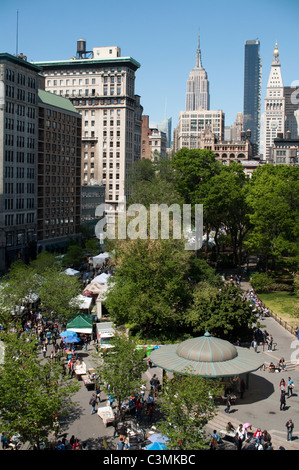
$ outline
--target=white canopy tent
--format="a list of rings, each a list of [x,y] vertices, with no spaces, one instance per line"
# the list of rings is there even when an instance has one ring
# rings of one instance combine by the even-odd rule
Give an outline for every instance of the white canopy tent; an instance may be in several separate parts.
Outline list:
[[[66,274],[72,276],[79,276],[80,274],[80,272],[76,270],[71,268],[67,268],[64,272]]]
[[[97,282],[99,284],[106,284],[108,280],[111,276],[111,274],[103,273],[101,273],[101,274],[95,277],[91,282],[91,285],[93,282]]]
[[[80,294],[75,300],[79,303],[79,309],[82,310],[88,310],[89,313],[93,305],[92,304],[93,300],[92,297],[88,297],[84,295]]]
[[[100,253],[100,254],[91,258],[90,258],[89,262],[92,263],[93,267],[100,266],[104,263],[106,259],[110,257],[110,254],[107,252],[103,252],[105,253]]]

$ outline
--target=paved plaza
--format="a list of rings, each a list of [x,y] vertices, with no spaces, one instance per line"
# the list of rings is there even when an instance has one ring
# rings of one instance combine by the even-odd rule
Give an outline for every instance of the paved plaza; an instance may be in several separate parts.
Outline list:
[[[225,405],[220,405],[218,414],[207,426],[208,431],[223,429],[229,420],[237,427],[240,423],[250,422],[254,430],[258,427],[265,429],[271,434],[274,450],[277,450],[282,447],[288,450],[299,449],[299,421],[295,421],[299,413],[299,367],[290,371],[286,370],[279,373],[271,373],[267,370],[258,370],[250,375],[248,389],[245,393],[243,399],[238,398],[232,407],[230,414],[224,413]],[[104,438],[110,450],[116,448],[117,438],[113,438],[114,428],[110,425],[106,428],[98,414],[91,415],[89,401],[92,391],[88,391],[82,382],[80,390],[74,397],[74,411],[63,428],[69,439],[72,435],[87,443],[90,449],[104,449],[103,440]],[[257,352],[263,359],[267,364],[272,361],[276,364],[282,356],[287,362],[296,356],[296,350],[299,356],[299,341],[281,326],[271,316],[262,320],[262,329],[266,329],[273,337],[276,344],[274,351],[268,352],[262,345],[258,346]],[[280,396],[279,383],[282,377],[286,381],[290,375],[295,384],[293,397],[287,398],[286,410],[280,411]],[[162,379],[162,370],[156,367],[148,368],[143,378],[147,381],[147,389],[150,390],[149,381],[154,373]],[[292,442],[286,442],[286,423],[289,418],[293,419],[295,426]],[[80,354],[89,368],[94,365],[92,356],[93,346],[89,346],[88,352],[82,350]],[[105,406],[108,398],[102,392],[101,401],[97,406]]]
[[[273,449],[299,450],[299,366],[295,367],[293,363],[299,360],[299,340],[275,321],[271,316],[261,319],[261,328],[273,336],[275,347],[274,351],[268,351],[265,346],[259,344],[256,354],[261,355],[262,362],[269,363],[273,361],[276,365],[283,356],[286,362],[293,361],[292,369],[275,373],[271,373],[263,368],[250,374],[248,388],[245,392],[243,399],[238,398],[231,408],[230,414],[225,413],[225,404],[220,404],[218,413],[207,426],[207,432],[223,429],[229,420],[236,428],[240,423],[250,422],[254,431],[258,427],[265,429],[272,435]],[[75,436],[91,450],[116,450],[118,438],[113,437],[114,429],[112,425],[105,427],[100,417],[96,414],[91,414],[91,408],[89,402],[92,391],[87,389],[81,380],[80,389],[73,397],[73,403],[72,412],[67,420],[62,425],[60,437],[64,435],[69,440],[71,436]],[[285,411],[280,410],[280,396],[279,383],[282,377],[287,382],[289,375],[293,380],[295,385],[293,395],[286,400],[287,404]],[[87,369],[95,366],[93,354],[95,350],[93,344],[89,344],[87,351],[79,348],[78,355],[86,363]],[[147,369],[143,377],[147,384],[147,394],[150,389],[149,381],[152,375],[156,374],[162,383],[162,370],[156,367]],[[290,417],[295,425],[292,442],[286,440],[287,434],[285,424]],[[147,432],[151,426],[146,420],[147,416],[143,415],[141,425]],[[96,406],[104,406],[108,404],[107,397],[102,391],[100,403]],[[28,450],[28,446],[24,445],[21,449]],[[231,449],[235,447],[231,443]]]

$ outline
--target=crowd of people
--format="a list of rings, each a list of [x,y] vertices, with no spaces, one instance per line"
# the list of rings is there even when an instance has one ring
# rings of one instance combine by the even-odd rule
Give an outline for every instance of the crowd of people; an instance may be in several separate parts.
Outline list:
[[[252,288],[246,291],[245,291],[243,295],[243,299],[249,302],[253,308],[253,312],[256,312],[260,320],[261,318],[269,316],[270,311],[269,310],[260,299],[254,290]]]
[[[238,424],[240,425],[236,427],[229,421],[226,426],[226,432],[228,436],[233,436],[233,440],[237,450],[242,450],[244,443],[248,443],[248,447],[252,447],[257,450],[273,450],[272,438],[270,434],[266,429],[258,428],[253,432],[251,423]],[[216,450],[218,444],[222,443],[222,439],[221,435],[215,430],[211,433],[210,450]],[[293,437],[294,424],[291,418],[289,418],[285,425],[287,432],[286,441],[292,441]]]

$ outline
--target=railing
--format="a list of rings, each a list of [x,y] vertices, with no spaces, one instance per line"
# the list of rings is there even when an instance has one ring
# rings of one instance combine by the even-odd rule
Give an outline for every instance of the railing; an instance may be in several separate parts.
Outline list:
[[[269,315],[278,323],[282,326],[288,331],[292,334],[294,334],[297,338],[296,332],[294,327],[293,327],[286,321],[270,310],[269,311]]]

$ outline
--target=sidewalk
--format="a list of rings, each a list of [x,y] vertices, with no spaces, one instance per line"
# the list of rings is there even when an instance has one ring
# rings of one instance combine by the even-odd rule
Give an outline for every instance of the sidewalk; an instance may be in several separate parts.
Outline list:
[[[220,405],[218,414],[208,425],[209,431],[223,429],[228,421],[237,426],[246,422],[250,422],[254,430],[258,427],[265,429],[271,434],[274,451],[282,447],[287,450],[299,450],[299,366],[295,367],[293,365],[292,370],[282,371],[278,373],[269,373],[268,370],[258,370],[251,374],[249,380],[249,386],[244,395],[244,399],[237,399],[236,404],[232,406],[230,414],[224,413],[225,405]],[[283,356],[286,361],[297,362],[299,355],[299,342],[296,337],[286,330],[271,317],[266,317],[261,322],[261,330],[266,329],[269,334],[272,334],[274,343],[277,343],[274,351],[269,352],[262,346],[258,346],[257,354],[261,355],[266,363],[273,361],[275,365]],[[286,403],[287,403],[286,410],[280,412],[280,396],[279,383],[282,378],[287,382],[289,376],[294,380],[294,391],[292,397],[287,398]],[[287,434],[285,424],[290,417],[294,421],[294,426],[293,441],[289,442],[285,440]],[[251,288],[249,283],[242,282],[242,288],[246,290]]]

